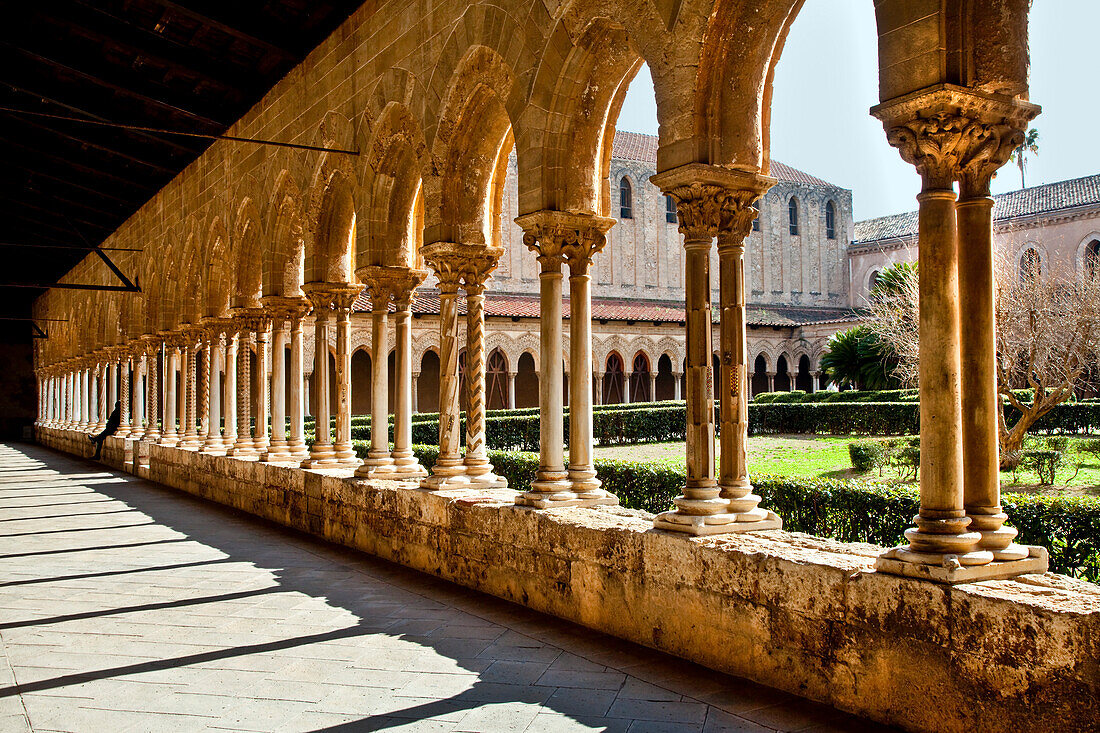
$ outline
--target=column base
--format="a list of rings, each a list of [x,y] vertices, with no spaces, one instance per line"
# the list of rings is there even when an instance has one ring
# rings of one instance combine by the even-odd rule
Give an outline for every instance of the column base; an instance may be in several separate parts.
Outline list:
[[[724,513],[705,515],[693,515],[676,510],[660,513],[654,519],[654,527],[658,529],[681,532],[697,536],[781,529],[782,521],[774,512],[762,509],[755,509],[749,512],[733,513]]]
[[[179,442],[179,435],[165,434],[160,436],[156,442],[159,445],[171,447],[175,447]]]
[[[389,478],[400,480],[419,480],[428,476],[428,471],[419,462],[413,454],[411,450],[395,450],[390,453],[393,463],[393,473]]]
[[[971,521],[968,528],[979,533],[981,537],[978,544],[979,549],[992,552],[994,560],[999,561],[1022,560],[1030,556],[1027,547],[1013,543],[1019,532],[1013,527],[1004,525],[1008,518],[999,505],[994,507],[966,507],[967,515]]]
[[[228,447],[219,440],[215,442],[208,441],[204,443],[200,450],[201,453],[207,455],[223,456],[227,454]]]
[[[604,495],[600,497],[591,497],[583,498],[571,491],[552,492],[534,491],[529,491],[519,495],[515,499],[515,505],[539,509],[546,509],[574,507],[615,506],[619,504],[617,497],[605,491],[600,490]]]
[[[875,570],[880,572],[948,584],[955,584],[1016,577],[1025,574],[1041,574],[1047,572],[1049,565],[1049,557],[1046,548],[1039,546],[1017,546],[1027,551],[1027,556],[1021,559],[988,561],[982,564],[966,564],[969,555],[991,555],[987,550],[964,555],[920,553],[913,552],[904,546],[888,549],[876,559]]]
[[[355,476],[359,478],[378,479],[387,479],[394,478],[395,467],[393,459],[388,451],[382,451],[370,450],[367,457],[362,462],[355,472]]]
[[[131,435],[131,431],[129,427],[120,426],[114,435],[121,438],[128,437]]]
[[[470,480],[466,473],[466,468],[461,457],[457,458],[438,458],[430,474],[421,480],[419,487],[428,490],[439,490],[459,488],[467,488],[470,484]]]
[[[203,444],[203,442],[196,432],[193,434],[185,434],[180,440],[177,445],[178,448],[188,450],[200,450]]]
[[[232,457],[244,460],[258,460],[259,456],[254,447],[250,437],[238,438],[237,441],[227,448],[225,455],[228,457]]]

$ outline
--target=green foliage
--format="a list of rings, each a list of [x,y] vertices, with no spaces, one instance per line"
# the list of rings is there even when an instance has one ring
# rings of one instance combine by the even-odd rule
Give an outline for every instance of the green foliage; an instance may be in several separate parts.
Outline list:
[[[870,439],[854,441],[849,444],[849,455],[854,469],[863,473],[877,468],[881,474],[883,469],[889,466],[896,468],[900,478],[916,477],[919,468],[920,454],[919,437],[907,437],[904,438]]]
[[[1061,464],[1063,456],[1062,452],[1058,450],[1024,450],[1019,466],[1033,471],[1038,475],[1040,484],[1049,485],[1054,483],[1057,471]]]
[[[862,389],[885,389],[898,386],[896,380],[889,376],[887,367],[892,356],[888,351],[880,338],[867,327],[861,325],[836,334],[830,339],[828,350],[821,358],[820,364],[832,383],[840,387],[856,387]]]
[[[908,297],[910,286],[918,280],[918,262],[897,262],[882,270],[869,294],[870,299]]]
[[[919,490],[899,483],[869,485],[856,481],[813,479],[795,479],[758,475],[753,480],[755,492],[762,497],[762,504],[775,511],[784,520],[784,529],[849,542],[866,542],[888,547],[904,541],[904,533],[919,509]],[[1046,546],[1050,551],[1051,570],[1095,581],[1100,580],[1100,499],[1088,497],[1058,497],[1006,493],[1001,502],[1009,517],[1009,524],[1019,530],[1018,542]],[[687,477],[681,468],[665,463],[597,459],[594,464],[605,489],[618,496],[623,506],[654,513],[672,508],[672,500],[681,493]],[[505,477],[513,489],[524,490],[534,478],[539,459],[536,453],[491,450],[488,455],[498,474]],[[414,454],[429,470],[438,456],[438,446],[414,445]],[[368,446],[360,441],[355,450],[364,456]]]
[[[778,392],[772,393],[774,396],[771,402],[780,403],[784,403],[799,402],[803,400],[807,394],[805,391],[799,390],[795,390],[787,392]]]
[[[795,403],[749,404],[749,426],[751,434],[773,434],[792,433],[845,435],[850,434],[888,435],[914,434],[919,432],[919,404],[912,402],[861,403],[851,402],[834,402],[812,403]]]

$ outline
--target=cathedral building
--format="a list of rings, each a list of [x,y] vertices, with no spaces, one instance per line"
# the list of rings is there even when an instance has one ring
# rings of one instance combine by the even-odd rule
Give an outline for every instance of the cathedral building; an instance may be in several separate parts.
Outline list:
[[[683,250],[674,202],[648,180],[656,171],[657,137],[620,130],[614,140],[608,185],[616,221],[592,267],[593,397],[602,404],[682,399],[685,356]],[[811,391],[825,387],[818,363],[830,336],[855,322],[846,253],[853,234],[852,192],[774,160],[770,172],[778,181],[758,204],[760,215],[746,244],[746,274],[748,293],[748,345],[752,392],[798,389]],[[501,210],[500,239],[505,251],[485,291],[488,409],[538,406],[539,281],[536,257],[523,243],[523,232],[514,220],[518,214],[516,159],[509,159]],[[420,413],[438,410],[439,344],[439,292],[431,275],[413,302],[414,403]],[[352,316],[352,412],[359,414],[370,412],[371,328],[368,298],[362,295]],[[712,301],[717,304],[717,254],[712,252]],[[712,334],[717,365],[718,328]],[[568,339],[563,344],[568,372]],[[390,351],[391,383],[394,366]]]

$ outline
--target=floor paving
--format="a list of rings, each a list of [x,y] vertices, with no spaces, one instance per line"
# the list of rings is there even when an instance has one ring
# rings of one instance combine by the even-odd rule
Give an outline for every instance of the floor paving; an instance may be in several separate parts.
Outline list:
[[[890,731],[822,705],[737,679],[343,548],[337,547],[91,462],[25,444],[0,444],[0,731],[123,733],[143,731],[519,731],[552,733],[576,731]]]

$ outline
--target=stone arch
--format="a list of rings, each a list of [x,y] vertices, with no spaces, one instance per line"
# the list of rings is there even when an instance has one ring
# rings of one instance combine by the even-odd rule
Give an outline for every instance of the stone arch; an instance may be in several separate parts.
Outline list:
[[[514,81],[514,74],[498,53],[485,46],[470,46],[456,66],[446,91],[431,148],[438,174],[425,183],[425,204],[428,218],[425,235],[425,242],[446,241],[499,246],[500,238],[499,220],[508,155],[514,144],[512,136],[513,123],[507,107]]]
[[[1080,275],[1086,277],[1100,275],[1100,231],[1093,230],[1081,239],[1076,249],[1075,256],[1075,271]]]
[[[1045,249],[1040,243],[1033,241],[1026,241],[1014,255],[1014,276],[1016,281],[1022,281],[1028,272],[1034,270],[1034,274],[1041,277],[1050,272],[1051,262]]]
[[[204,316],[216,318],[228,315],[233,284],[232,273],[232,246],[227,229],[221,217],[215,216],[210,226],[207,237],[204,289]]]
[[[250,197],[245,197],[237,208],[232,251],[234,284],[232,304],[233,308],[254,308],[259,306],[259,299],[262,294],[262,282],[265,234],[258,209]]]
[[[198,230],[198,226],[193,216],[189,216],[185,224],[184,244],[181,250],[177,271],[182,278],[182,286],[177,296],[182,300],[179,317],[181,323],[198,324],[202,316],[202,298],[203,254],[201,246],[202,238]]]
[[[304,269],[306,282],[321,282],[344,283],[351,282],[352,263],[355,252],[357,181],[352,161],[353,156],[325,151],[321,156],[311,180],[304,219],[307,238],[307,247]],[[354,130],[349,120],[341,114],[331,111],[324,116],[316,135],[318,145],[342,149],[353,149],[355,141]]]
[[[660,28],[659,19],[637,7],[629,12],[596,14],[582,2],[574,2],[562,10],[562,19],[552,32],[548,44],[570,50],[564,59],[557,54],[545,54],[540,60],[524,125],[541,133],[528,138],[517,134],[520,214],[542,209],[592,212],[606,216],[611,209],[608,178],[615,125],[627,88],[643,63],[641,51],[634,45],[624,23]],[[638,28],[635,33],[643,38],[648,36]],[[656,47],[652,55],[660,57]]]
[[[365,214],[360,225],[364,245],[357,254],[356,268],[374,265],[411,265],[422,233],[410,225],[416,216],[416,203],[421,194],[425,174],[431,170],[430,158],[420,125],[403,104],[391,101],[383,109],[369,137],[365,150],[365,162],[361,181],[365,199]]]
[[[282,169],[275,178],[274,193],[271,199],[266,219],[271,235],[271,246],[265,250],[262,290],[264,295],[287,296],[297,296],[301,294],[305,253],[305,241],[301,210],[302,200],[300,189],[288,170]]]

